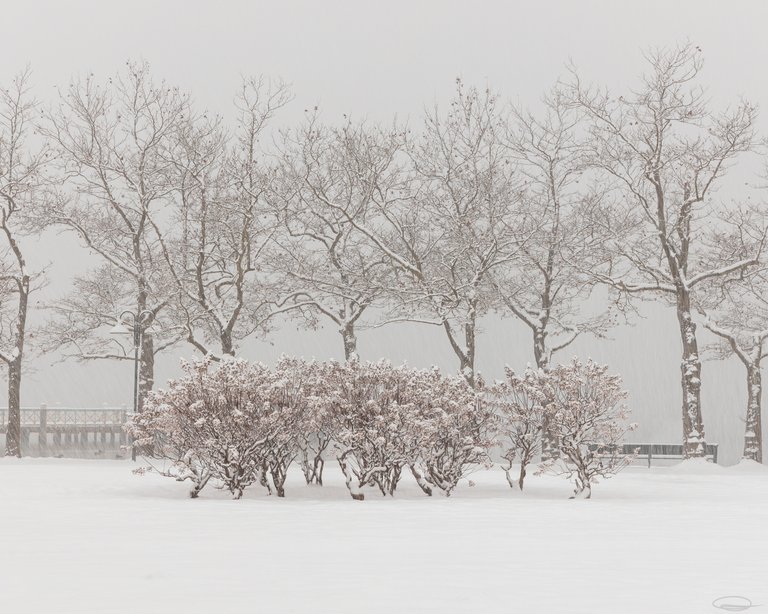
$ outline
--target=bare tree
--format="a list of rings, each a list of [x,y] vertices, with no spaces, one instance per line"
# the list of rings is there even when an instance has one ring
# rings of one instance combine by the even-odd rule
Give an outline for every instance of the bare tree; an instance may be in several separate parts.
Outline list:
[[[583,332],[603,333],[608,323],[604,313],[592,314],[583,309],[583,302],[591,293],[594,279],[584,271],[602,256],[602,245],[606,237],[603,229],[588,212],[593,202],[600,202],[600,195],[586,185],[588,180],[584,175],[586,163],[578,113],[557,86],[542,99],[543,110],[539,115],[514,107],[509,128],[508,145],[517,164],[517,171],[525,180],[518,193],[531,227],[528,241],[520,246],[518,258],[493,274],[495,289],[503,306],[531,330],[535,363],[538,368],[547,370],[554,354],[566,348]]]
[[[168,224],[160,217],[153,220],[157,239],[163,246],[163,251],[176,291],[174,311],[189,343],[199,351],[218,359],[220,355],[235,355],[237,342],[260,330],[265,331],[275,316],[294,307],[291,299],[283,296],[268,264],[275,224],[264,204],[265,176],[260,157],[259,141],[269,121],[291,98],[286,84],[247,78],[236,98],[237,128],[231,136],[223,128],[218,118],[209,119],[207,114],[187,118],[179,125],[169,157],[174,167],[173,183],[177,201],[172,224]]]
[[[521,245],[517,258],[501,267],[492,275],[493,285],[502,310],[512,314],[531,331],[534,359],[538,369],[549,370],[553,355],[568,347],[585,331],[602,337],[612,321],[605,309],[592,313],[584,305],[594,286],[594,279],[589,273],[603,257],[606,233],[592,209],[600,206],[602,194],[588,183],[582,119],[559,85],[542,98],[542,111],[536,114],[513,106],[508,129],[507,144],[516,163],[517,172],[524,178],[519,194],[528,222],[528,241]],[[558,452],[545,423],[541,455],[545,460]]]
[[[128,63],[124,72],[100,85],[93,75],[73,81],[61,95],[58,106],[47,115],[43,128],[56,150],[67,192],[47,213],[47,223],[75,233],[89,251],[104,263],[81,283],[103,307],[130,307],[138,313],[148,310],[152,316],[144,321],[141,352],[140,400],[153,388],[155,339],[149,328],[169,305],[169,277],[162,263],[161,250],[151,225],[151,213],[168,207],[172,186],[170,180],[172,169],[166,155],[170,139],[189,110],[188,98],[176,88],[151,79],[147,63]],[[91,301],[85,296],[79,295],[61,301],[58,311],[66,316],[58,327],[60,344],[83,348],[80,358],[124,358],[122,352],[100,351],[98,338],[106,333],[100,326],[113,317],[105,313],[90,320]],[[92,325],[73,333],[70,325],[80,315]],[[94,346],[82,345],[85,339],[95,341]]]
[[[275,189],[270,190],[268,197],[280,228],[273,238],[280,248],[274,259],[274,268],[283,274],[286,286],[295,292],[294,300],[302,307],[297,312],[312,326],[320,319],[328,320],[337,328],[342,339],[345,359],[357,357],[357,327],[363,314],[383,293],[390,270],[386,257],[355,228],[347,216],[356,222],[364,223],[371,218],[375,200],[398,189],[401,176],[395,162],[399,141],[349,121],[338,129],[321,125],[315,112],[300,130],[285,133],[280,167],[276,175]]]
[[[442,327],[459,362],[460,369],[470,384],[474,385],[478,319],[491,310],[494,300],[490,292],[492,274],[499,268],[509,264],[517,257],[521,244],[520,229],[525,228],[523,212],[520,208],[513,161],[503,142],[503,118],[498,108],[498,98],[489,90],[466,89],[459,79],[456,94],[446,114],[436,109],[427,114],[423,133],[409,144],[409,153],[414,171],[414,182],[406,218],[415,210],[419,218],[417,224],[424,229],[412,241],[409,226],[402,224],[395,225],[402,242],[411,258],[409,272],[416,283],[402,288],[400,301],[407,311],[415,306],[425,310],[434,323]]]
[[[705,454],[705,434],[701,411],[701,362],[695,323],[692,314],[692,294],[698,285],[716,278],[722,279],[737,275],[757,262],[757,253],[742,255],[714,263],[706,258],[711,228],[706,219],[717,206],[711,195],[735,157],[753,147],[754,108],[745,102],[723,113],[716,113],[707,107],[704,90],[695,84],[702,65],[700,50],[690,44],[667,50],[653,51],[648,54],[649,69],[637,90],[625,96],[617,96],[585,87],[574,72],[571,92],[573,101],[586,115],[591,125],[588,143],[591,162],[596,170],[615,183],[617,204],[610,215],[632,218],[634,234],[615,243],[617,255],[610,268],[598,272],[599,279],[626,296],[662,297],[675,306],[680,334],[683,442],[685,457],[699,457]]]
[[[392,266],[395,280],[388,289],[393,314],[384,321],[415,321],[439,326],[444,330],[464,377],[474,386],[478,319],[491,309],[490,274],[498,267],[515,257],[520,241],[517,235],[520,211],[515,210],[513,166],[501,139],[497,98],[490,91],[466,90],[459,80],[456,95],[447,114],[435,109],[427,114],[423,132],[414,138],[405,139],[398,148],[406,154],[402,172],[409,171],[399,187],[381,193],[372,186],[373,214],[363,222],[355,218],[343,204],[328,202],[344,213],[351,224],[382,252]],[[403,139],[400,129],[384,136],[390,139]]]
[[[745,366],[747,398],[744,444],[742,457],[762,463],[762,393],[761,363],[768,353],[768,273],[764,268],[752,272],[743,278],[721,286],[718,292],[709,295],[700,301],[700,308],[704,315],[704,326],[720,338],[721,343],[715,349],[717,354],[723,358],[734,356]]]
[[[0,88],[0,359],[8,368],[8,421],[6,435],[5,455],[21,457],[22,452],[20,443],[21,435],[20,399],[23,362],[28,323],[29,298],[35,284],[42,280],[41,276],[29,270],[25,255],[27,248],[23,240],[24,235],[30,233],[29,214],[47,198],[45,167],[49,158],[49,151],[44,143],[36,148],[31,142],[33,117],[37,106],[29,92],[30,69],[16,75],[9,88]]]

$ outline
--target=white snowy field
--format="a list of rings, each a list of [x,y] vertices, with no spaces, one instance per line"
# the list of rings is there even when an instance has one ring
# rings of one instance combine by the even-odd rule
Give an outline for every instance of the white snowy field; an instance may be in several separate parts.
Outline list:
[[[300,613],[540,612],[545,613],[716,613],[711,601],[723,595],[741,595],[768,609],[768,469],[751,463],[727,468],[690,462],[670,468],[633,468],[595,487],[593,500],[568,500],[570,483],[555,477],[529,477],[526,494],[510,491],[500,471],[483,471],[471,476],[477,486],[463,485],[451,498],[423,496],[410,479],[404,479],[394,500],[370,493],[364,503],[350,500],[336,467],[328,466],[326,487],[304,487],[300,473],[290,475],[286,500],[267,496],[255,487],[240,501],[232,501],[221,491],[206,489],[199,500],[187,499],[187,485],[152,475],[132,475],[133,462],[38,459],[2,459],[0,469],[0,613],[227,613],[231,612]]]

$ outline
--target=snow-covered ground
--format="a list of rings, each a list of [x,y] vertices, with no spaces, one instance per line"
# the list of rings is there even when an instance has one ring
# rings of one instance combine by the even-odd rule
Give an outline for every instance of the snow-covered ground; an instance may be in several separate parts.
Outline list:
[[[198,501],[186,498],[187,486],[155,475],[132,475],[133,462],[38,459],[0,460],[0,613],[133,613],[150,614],[214,612],[315,613],[527,612],[544,613],[717,613],[711,602],[722,595],[741,595],[768,610],[768,468],[745,464],[728,468],[690,463],[668,468],[632,468],[594,488],[594,500],[568,500],[569,484],[559,477],[530,477],[525,495],[509,490],[499,470],[474,474],[475,488],[464,485],[450,498],[423,496],[410,480],[404,480],[394,500],[370,494],[366,502],[351,501],[335,468],[328,466],[327,487],[304,487],[299,472],[290,475],[286,500],[266,496],[254,488],[240,501],[230,501],[223,492],[207,489]]]

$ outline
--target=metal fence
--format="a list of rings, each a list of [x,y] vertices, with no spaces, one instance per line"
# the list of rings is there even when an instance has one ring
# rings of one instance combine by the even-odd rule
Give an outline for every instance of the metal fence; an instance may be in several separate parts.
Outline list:
[[[654,460],[682,460],[684,457],[684,449],[682,444],[634,443],[629,443],[618,446],[607,446],[602,448],[594,444],[589,445],[590,450],[599,452],[612,453],[618,452],[623,455],[635,455],[635,460],[645,462],[650,469]],[[717,443],[706,445],[705,458],[716,464],[718,463],[718,453],[719,447]]]
[[[23,456],[43,457],[48,456],[82,458],[123,458],[125,454],[121,447],[129,443],[124,428],[129,413],[126,407],[85,408],[53,407],[42,406],[35,408],[21,408],[21,450]],[[7,427],[8,409],[0,409],[0,434],[3,440]]]

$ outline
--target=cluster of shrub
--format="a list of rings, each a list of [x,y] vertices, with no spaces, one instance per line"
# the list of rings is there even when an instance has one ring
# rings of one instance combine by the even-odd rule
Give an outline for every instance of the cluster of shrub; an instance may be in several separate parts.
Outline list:
[[[192,481],[191,497],[196,497],[211,480],[240,499],[245,489],[256,483],[282,498],[289,466],[298,461],[308,484],[322,484],[326,459],[336,458],[352,498],[363,500],[365,487],[375,487],[384,495],[393,495],[404,472],[409,472],[427,496],[436,491],[449,495],[463,478],[480,467],[491,467],[494,448],[502,460],[509,486],[523,488],[527,467],[544,448],[538,471],[564,474],[575,482],[574,497],[588,497],[597,478],[614,474],[630,460],[617,452],[623,436],[636,425],[627,423],[628,413],[620,378],[607,372],[607,367],[577,360],[546,371],[529,369],[519,376],[507,368],[505,379],[491,384],[479,380],[473,389],[463,377],[443,375],[436,369],[416,369],[384,362],[319,362],[283,357],[273,368],[236,359],[216,364],[208,359],[183,363],[184,376],[170,382],[168,388],[150,393],[142,410],[128,427],[137,449],[146,457],[165,461],[149,468],[181,481]],[[519,474],[511,475],[518,464]]]

